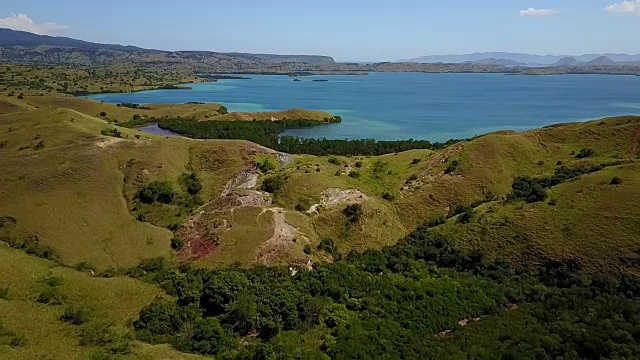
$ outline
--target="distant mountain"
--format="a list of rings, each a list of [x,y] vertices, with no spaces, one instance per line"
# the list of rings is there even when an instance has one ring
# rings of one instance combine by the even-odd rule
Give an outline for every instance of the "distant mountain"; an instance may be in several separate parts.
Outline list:
[[[239,59],[251,62],[289,63],[326,64],[335,64],[334,58],[328,56],[306,55],[287,55],[265,54],[235,53],[224,53],[204,51],[187,51],[173,52],[113,44],[104,44],[96,43],[64,37],[56,37],[6,29],[0,29],[0,47],[6,50],[0,52],[0,61],[12,56],[14,61],[20,56],[24,57],[25,62],[30,61],[57,62],[63,63],[68,59],[75,58],[79,64],[85,65],[89,63],[104,61],[114,57],[121,59],[133,54],[138,55],[143,54],[147,55],[160,54],[167,57],[186,56],[201,58],[208,58],[217,57],[223,60],[228,59]]]
[[[583,64],[575,58],[573,57],[565,57],[555,62],[557,63],[551,64],[554,66],[577,66]]]
[[[49,46],[54,47],[69,47],[92,51],[103,49],[126,52],[143,50],[148,51],[155,51],[153,50],[147,50],[132,46],[128,46],[109,44],[100,44],[64,37],[56,37],[44,35],[39,35],[27,32],[0,28],[0,47],[12,47],[16,46],[27,47]]]
[[[329,56],[313,55],[287,55],[265,54],[236,53],[226,53],[227,55],[250,56],[276,63],[291,62],[302,62],[310,64],[334,64],[335,62],[333,58]]]
[[[473,61],[464,62],[464,63],[477,64],[496,64],[503,65],[508,67],[512,66],[516,66],[527,65],[513,60],[508,59],[484,58],[484,59]]]
[[[598,65],[611,65],[616,64],[616,62],[606,56],[601,56],[597,58],[587,62],[586,65],[591,65],[589,66]]]
[[[434,55],[426,56],[400,61],[405,62],[434,63],[464,63],[480,61],[484,59],[501,59],[513,61],[526,65],[554,65],[565,58],[572,58],[579,62],[586,63],[604,56],[615,62],[631,62],[640,61],[640,54],[633,55],[621,54],[586,54],[577,56],[563,55],[540,55],[521,53],[497,52],[483,52],[485,53],[464,54],[456,55],[452,54],[444,55]]]

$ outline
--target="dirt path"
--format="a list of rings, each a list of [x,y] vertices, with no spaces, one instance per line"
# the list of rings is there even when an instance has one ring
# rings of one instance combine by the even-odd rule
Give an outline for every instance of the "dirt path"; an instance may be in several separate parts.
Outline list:
[[[283,208],[271,208],[267,209],[264,209],[262,213],[257,216],[259,217],[266,212],[270,212],[273,214],[274,226],[274,233],[270,239],[259,249],[256,258],[256,262],[263,264],[269,264],[274,262],[289,250],[290,246],[299,239],[307,243],[310,241],[308,237],[286,221],[285,212]]]

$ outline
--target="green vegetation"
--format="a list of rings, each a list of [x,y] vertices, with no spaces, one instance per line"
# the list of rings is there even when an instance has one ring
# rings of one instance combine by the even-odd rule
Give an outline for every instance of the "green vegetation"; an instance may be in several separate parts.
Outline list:
[[[343,211],[343,212],[349,223],[355,223],[359,222],[362,217],[363,212],[362,205],[360,204],[351,204],[346,207]]]
[[[202,186],[200,181],[197,177],[195,173],[185,173],[180,176],[180,181],[186,189],[188,194],[194,196],[198,194],[202,190]]]
[[[449,174],[455,172],[457,169],[459,165],[459,161],[457,160],[451,160],[453,161],[449,162],[444,172],[445,174]]]
[[[265,268],[210,270],[185,269],[156,271],[151,277],[170,293],[176,295],[177,300],[156,300],[142,310],[134,326],[140,338],[155,343],[169,342],[179,350],[233,358],[249,358],[267,355],[342,358],[365,358],[374,353],[396,358],[435,358],[465,356],[496,358],[511,356],[517,358],[578,356],[582,358],[625,357],[640,352],[640,344],[634,335],[640,320],[631,315],[640,311],[640,283],[636,277],[609,278],[604,276],[588,279],[572,262],[548,261],[538,271],[516,272],[503,262],[486,262],[480,252],[464,253],[420,228],[396,245],[349,256],[330,264],[317,265],[313,271],[302,271],[292,277],[286,268]],[[322,249],[331,251],[332,241],[323,241]],[[304,341],[314,336],[316,341]]]
[[[587,166],[571,169],[563,165],[556,169],[554,175],[547,177],[533,178],[523,177],[519,177],[515,179],[512,186],[513,190],[510,196],[514,199],[524,199],[530,203],[544,201],[547,197],[545,189],[582,175],[599,171],[608,166],[621,165],[620,161],[609,163],[605,163],[594,166]]]
[[[287,178],[283,175],[279,174],[265,178],[263,181],[261,189],[269,193],[275,193],[279,192],[286,182]]]
[[[264,121],[235,121],[231,122],[219,121],[196,121],[184,119],[161,119],[158,124],[161,128],[170,130],[191,138],[204,139],[240,139],[252,141],[279,151],[294,154],[308,154],[321,156],[330,155],[377,155],[400,152],[415,149],[441,149],[459,141],[457,140],[450,140],[444,143],[433,143],[423,140],[377,141],[372,139],[354,140],[337,140],[301,138],[290,136],[278,136],[287,129],[292,129],[319,126],[324,123],[318,121],[308,120]],[[342,121],[339,117],[325,120],[329,123]]]
[[[581,159],[594,156],[595,152],[595,151],[589,148],[582,148],[575,156],[576,159]]]
[[[166,204],[170,204],[173,200],[175,196],[175,194],[170,183],[166,182],[155,181],[151,183],[145,187],[140,189],[136,195],[137,199],[146,204],[153,204],[154,202],[158,202]]]
[[[140,104],[130,103],[120,103],[116,105],[119,107],[121,107],[119,106],[135,109],[148,110],[152,109],[151,108],[143,106],[138,105]]]
[[[105,136],[109,136],[119,138],[123,137],[122,136],[122,132],[115,128],[110,128],[106,129],[102,129],[100,133]]]
[[[171,240],[171,248],[177,251],[181,249],[184,245],[184,240],[180,238],[174,237]]]

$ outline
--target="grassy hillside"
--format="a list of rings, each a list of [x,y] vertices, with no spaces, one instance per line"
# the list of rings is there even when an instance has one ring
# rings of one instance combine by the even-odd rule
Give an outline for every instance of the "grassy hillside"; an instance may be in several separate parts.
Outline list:
[[[151,359],[156,358],[183,359],[187,356],[165,346],[154,346],[134,341],[130,332],[130,321],[136,318],[140,309],[162,293],[154,286],[130,278],[120,277],[108,278],[92,277],[89,272],[65,268],[46,260],[35,258],[20,251],[1,246],[0,251],[0,289],[5,289],[0,300],[0,358],[31,359],[107,358],[111,352],[121,353],[120,358]],[[76,324],[61,320],[64,314],[73,311],[77,311]]]
[[[470,225],[458,226],[454,220],[434,230],[450,236],[461,248],[482,248],[491,257],[505,256],[514,260],[535,263],[546,256],[573,257],[582,262],[594,257],[600,266],[621,267],[635,262],[634,215],[637,168],[633,163],[603,170],[549,190],[556,201],[555,207],[504,202],[515,177],[549,175],[561,164],[572,167],[618,160],[633,160],[638,154],[640,120],[636,117],[621,117],[582,123],[563,124],[523,133],[499,132],[455,144],[442,150],[416,150],[374,157],[346,157],[286,156],[244,141],[203,141],[155,136],[119,127],[120,137],[108,136],[109,122],[122,121],[138,113],[148,116],[199,116],[220,110],[217,104],[150,105],[148,109],[136,109],[63,96],[26,96],[21,99],[6,97],[5,102],[15,105],[0,117],[0,141],[4,142],[1,164],[3,169],[0,213],[18,218],[18,230],[26,235],[37,235],[45,245],[54,249],[65,263],[73,264],[85,261],[98,268],[131,266],[143,258],[175,253],[180,259],[192,259],[205,266],[231,264],[324,261],[327,254],[316,249],[322,240],[331,237],[340,253],[390,245],[421,223],[452,213],[456,207],[491,202],[491,214],[481,215],[488,205],[481,206]],[[154,181],[167,182],[178,197],[170,204],[142,204],[136,197],[138,191]],[[593,176],[602,183],[624,170],[623,183],[590,199],[582,195],[591,188],[574,188]],[[195,174],[203,189],[195,196],[188,195],[180,180],[184,174]],[[348,204],[361,204],[362,218],[354,224],[347,221],[344,211]],[[262,182],[275,176],[285,180],[273,195],[261,191]],[[172,236],[184,239],[185,247],[176,252],[169,247]],[[584,148],[594,152],[582,160],[575,157]],[[604,216],[586,216],[603,208],[612,209]],[[273,113],[246,114],[259,120]],[[603,241],[594,240],[591,234],[601,234]],[[280,114],[304,114],[298,110]],[[273,165],[264,169],[265,160]]]

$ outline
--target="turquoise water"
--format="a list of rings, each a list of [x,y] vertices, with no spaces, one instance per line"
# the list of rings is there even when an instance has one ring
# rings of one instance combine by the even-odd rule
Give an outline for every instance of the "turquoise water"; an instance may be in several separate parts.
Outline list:
[[[263,111],[302,108],[324,110],[343,117],[343,123],[307,129],[291,130],[286,133],[305,137],[348,138],[374,138],[380,140],[405,139],[409,138],[442,141],[451,138],[465,138],[501,129],[524,130],[561,122],[578,121],[625,114],[640,114],[640,76],[576,75],[550,76],[512,76],[500,74],[435,74],[413,73],[373,73],[368,76],[325,76],[303,77],[299,83],[287,76],[248,75],[252,80],[221,80],[216,83],[192,84],[193,90],[161,90],[122,94],[102,94],[89,97],[113,103],[126,102],[143,104],[154,103],[216,102],[224,104],[231,111]],[[328,82],[314,82],[313,79],[328,79]]]

